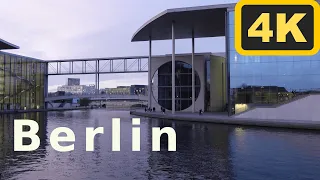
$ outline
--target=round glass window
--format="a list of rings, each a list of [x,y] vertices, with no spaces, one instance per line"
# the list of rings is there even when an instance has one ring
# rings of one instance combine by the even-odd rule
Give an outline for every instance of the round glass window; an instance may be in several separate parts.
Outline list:
[[[190,64],[180,61],[176,61],[175,64],[175,110],[180,111],[186,109],[192,105],[192,67]],[[172,62],[168,62],[160,66],[153,76],[152,83],[152,93],[154,98],[158,103],[162,107],[169,110],[172,110],[172,75],[171,77],[172,71]],[[195,99],[197,99],[200,91],[200,79],[197,72],[195,72]]]

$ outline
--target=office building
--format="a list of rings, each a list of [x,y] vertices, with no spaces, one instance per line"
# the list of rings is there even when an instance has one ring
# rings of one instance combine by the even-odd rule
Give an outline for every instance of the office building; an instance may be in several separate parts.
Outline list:
[[[79,86],[80,84],[80,78],[68,78],[67,81],[67,85],[70,86]]]
[[[39,109],[43,109],[45,105],[44,99],[47,86],[47,80],[45,76],[47,69],[46,63],[44,61],[36,59],[12,54],[0,51],[0,111],[7,110],[22,110]],[[0,49],[16,49],[20,47],[11,44],[1,39],[0,40]]]
[[[118,86],[115,88],[105,88],[105,93],[111,95],[130,95],[130,86]]]
[[[148,21],[133,35],[132,42],[143,41],[149,41],[149,59],[148,87],[152,90],[148,94],[148,98],[149,106],[160,108],[160,106],[172,112],[179,111],[195,112],[201,110],[215,112],[228,111],[229,115],[238,114],[247,110],[262,106],[276,107],[281,104],[288,103],[298,96],[310,93],[320,93],[320,53],[313,56],[242,56],[235,51],[234,40],[234,10],[235,4],[222,4],[197,7],[170,9],[164,11]],[[195,38],[203,38],[205,37],[225,37],[225,52],[221,53],[205,54],[195,53]],[[158,40],[172,40],[172,54],[162,57],[152,56],[152,42]],[[183,55],[175,54],[175,39],[193,39],[189,46],[193,48],[191,54]],[[173,65],[175,70],[172,70]]]
[[[147,95],[147,86],[145,85],[131,85],[130,88],[130,95],[145,95],[143,96]]]
[[[64,86],[59,86],[57,90],[61,92],[65,92],[66,95],[70,94],[75,95],[84,95],[95,94],[95,85],[62,85]]]

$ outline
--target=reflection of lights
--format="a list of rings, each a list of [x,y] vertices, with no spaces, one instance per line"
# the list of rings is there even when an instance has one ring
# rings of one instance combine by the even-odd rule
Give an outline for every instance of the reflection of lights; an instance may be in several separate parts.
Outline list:
[[[235,127],[235,132],[237,136],[243,136],[245,132],[246,131],[241,128],[242,127],[237,127],[236,129]]]
[[[246,138],[245,133],[246,133],[244,129],[240,127],[238,127],[234,129],[234,132],[236,141],[235,141],[237,148],[238,151],[243,151],[243,152],[247,151],[248,146],[247,146],[245,142],[246,142]]]

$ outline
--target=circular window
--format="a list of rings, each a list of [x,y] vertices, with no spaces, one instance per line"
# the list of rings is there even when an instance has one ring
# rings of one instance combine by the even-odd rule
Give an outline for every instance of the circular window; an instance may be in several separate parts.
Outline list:
[[[180,61],[176,61],[175,64],[175,110],[180,111],[186,109],[192,105],[192,67],[190,64]],[[172,75],[171,77],[172,71],[172,62],[168,62],[160,66],[153,76],[152,83],[152,93],[154,98],[158,103],[160,105],[165,109],[172,110]],[[195,73],[195,99],[197,99],[200,91],[200,80],[196,71]]]

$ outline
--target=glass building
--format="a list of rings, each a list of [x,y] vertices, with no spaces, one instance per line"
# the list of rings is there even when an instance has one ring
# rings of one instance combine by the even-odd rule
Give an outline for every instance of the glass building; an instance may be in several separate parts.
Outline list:
[[[41,109],[45,108],[44,96],[45,98],[45,84],[46,63],[43,61],[31,58],[15,55],[3,52],[0,51],[0,111],[9,110],[20,110]]]
[[[229,99],[231,106],[230,110],[233,115],[244,111],[250,108],[258,106],[275,105],[287,102],[297,96],[312,93],[320,92],[320,74],[319,70],[320,66],[320,53],[313,56],[242,56],[235,51],[234,42],[234,12],[232,9],[228,14],[227,42],[228,46],[227,50],[228,54],[229,70],[229,82],[230,84]]]

